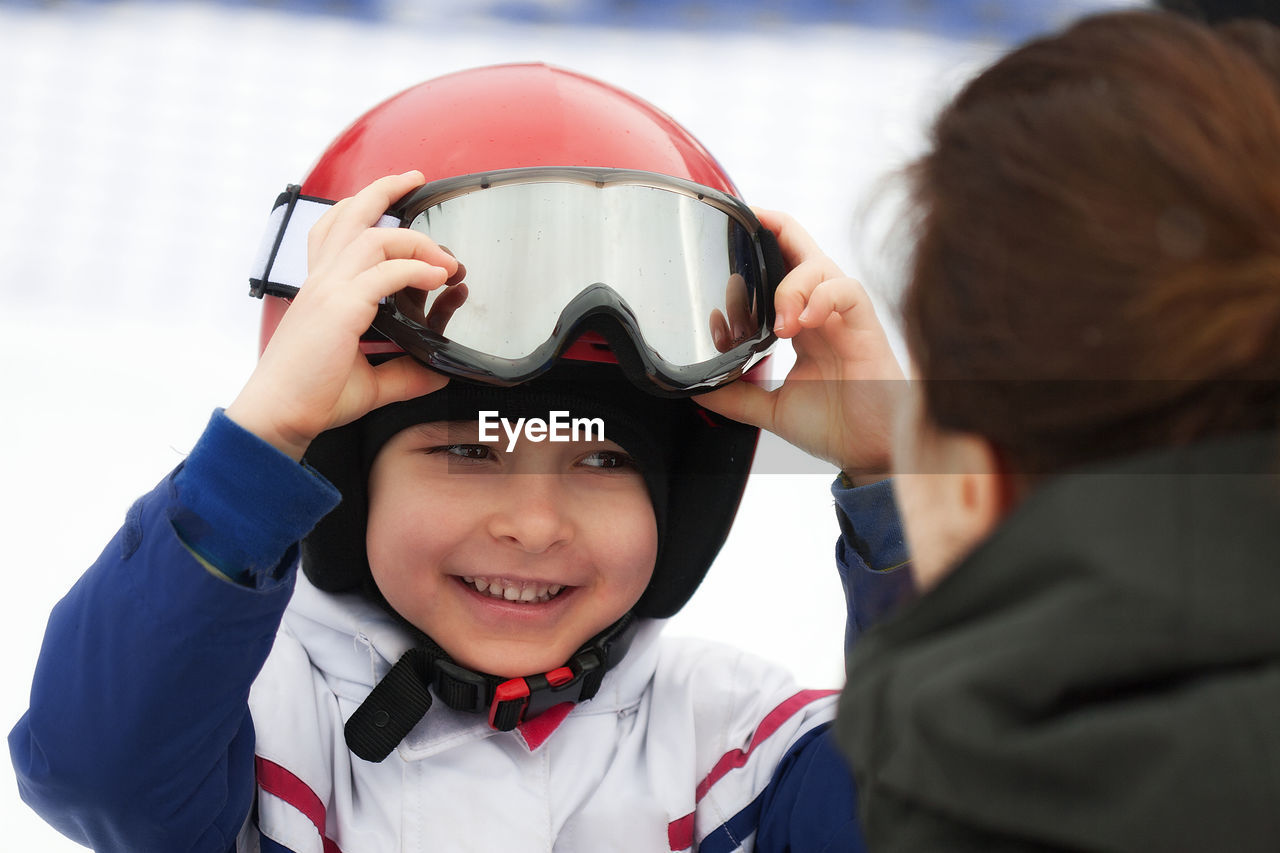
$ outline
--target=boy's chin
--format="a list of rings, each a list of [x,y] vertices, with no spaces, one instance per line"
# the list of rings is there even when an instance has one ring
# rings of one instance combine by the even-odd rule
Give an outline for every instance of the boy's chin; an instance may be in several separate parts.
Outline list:
[[[516,678],[548,672],[564,665],[588,638],[584,638],[581,642],[561,653],[561,649],[544,647],[536,649],[521,648],[516,644],[507,644],[506,649],[500,646],[492,647],[473,647],[458,654],[446,649],[457,663],[471,670],[505,678]]]

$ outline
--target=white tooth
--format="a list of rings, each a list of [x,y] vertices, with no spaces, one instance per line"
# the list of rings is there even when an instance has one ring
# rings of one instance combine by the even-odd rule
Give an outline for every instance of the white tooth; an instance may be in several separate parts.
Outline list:
[[[565,588],[561,585],[553,584],[548,588],[548,593],[550,596],[554,596],[558,594]]]
[[[530,586],[523,589],[520,594],[520,602],[532,602],[537,596],[536,588]]]
[[[506,600],[511,601],[517,601],[520,597],[520,590],[514,586],[506,586],[503,594]]]
[[[474,583],[475,581],[476,580],[472,577],[468,576],[463,576],[463,580],[468,583]]]
[[[479,578],[474,581],[474,584],[479,592],[485,592],[489,587],[489,581],[483,578]]]
[[[539,583],[535,587],[535,598],[540,601],[545,601],[548,597],[548,585]]]

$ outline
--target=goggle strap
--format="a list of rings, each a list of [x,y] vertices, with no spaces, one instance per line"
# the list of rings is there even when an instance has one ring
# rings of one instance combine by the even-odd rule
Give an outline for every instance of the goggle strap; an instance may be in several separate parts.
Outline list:
[[[289,298],[295,297],[307,276],[307,241],[310,230],[335,202],[329,200],[301,195],[299,185],[290,185],[277,198],[251,268],[250,283],[250,295],[259,298],[268,295]],[[401,224],[398,217],[383,215],[375,225],[379,227],[397,227]]]

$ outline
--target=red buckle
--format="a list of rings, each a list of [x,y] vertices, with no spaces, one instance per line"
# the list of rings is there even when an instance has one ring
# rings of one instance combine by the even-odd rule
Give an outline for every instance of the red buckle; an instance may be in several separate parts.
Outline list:
[[[566,665],[544,674],[551,687],[559,687],[572,681],[575,676],[572,669]]]
[[[489,713],[489,725],[493,728],[507,732],[523,720],[530,696],[530,688],[525,678],[514,678],[504,682],[497,687]],[[513,718],[509,703],[519,703]]]
[[[503,682],[496,688],[489,712],[489,725],[493,728],[502,731],[509,731],[524,721],[532,702],[533,688],[527,678],[514,678]],[[571,667],[563,666],[535,678],[540,685],[542,679],[546,680],[546,687],[538,688],[544,691],[548,688],[554,690],[574,682],[577,677]]]

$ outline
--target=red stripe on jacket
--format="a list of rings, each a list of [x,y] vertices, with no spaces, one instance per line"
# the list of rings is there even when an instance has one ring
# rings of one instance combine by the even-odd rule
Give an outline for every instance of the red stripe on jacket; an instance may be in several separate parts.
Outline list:
[[[695,793],[695,804],[701,801],[713,786],[731,771],[745,765],[756,748],[766,741],[789,719],[810,703],[838,693],[834,690],[806,690],[795,694],[768,713],[757,728],[746,750],[735,749],[724,754],[698,786]],[[668,832],[671,851],[681,851],[693,846],[696,811],[691,813],[669,823]]]
[[[326,809],[321,800],[308,785],[286,768],[260,756],[255,756],[255,766],[258,785],[264,791],[277,797],[303,814],[315,827],[322,840],[324,853],[342,853],[338,845],[325,835],[326,819]]]

